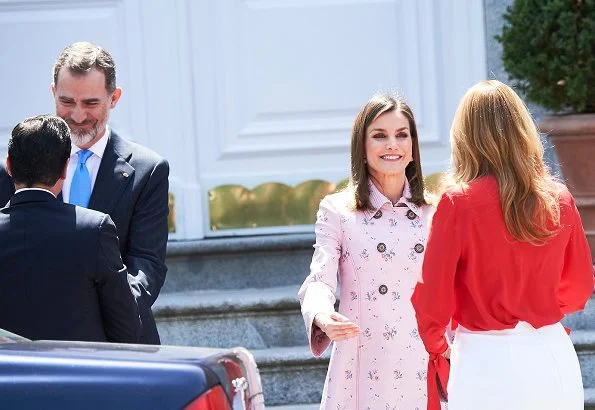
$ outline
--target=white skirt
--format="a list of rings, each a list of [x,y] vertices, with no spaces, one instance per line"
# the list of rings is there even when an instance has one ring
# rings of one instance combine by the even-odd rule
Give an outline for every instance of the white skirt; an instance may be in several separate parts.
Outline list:
[[[451,355],[451,367],[449,381],[447,388],[449,397],[448,410],[584,410],[584,394],[581,373],[577,356],[573,344],[560,323],[536,329],[526,322],[520,322],[514,329],[495,331],[475,332],[459,326],[456,332]]]

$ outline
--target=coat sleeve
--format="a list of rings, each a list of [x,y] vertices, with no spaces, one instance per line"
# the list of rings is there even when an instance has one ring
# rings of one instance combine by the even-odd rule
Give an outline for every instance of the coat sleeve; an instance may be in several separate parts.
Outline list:
[[[560,280],[560,285],[558,293],[558,303],[562,312],[568,314],[583,309],[587,301],[593,293],[594,287],[593,266],[592,257],[587,239],[582,224],[581,219],[573,199],[568,192],[568,194],[571,198],[571,204],[570,209],[572,224],[569,240],[565,248],[564,261],[564,265]]]
[[[137,343],[140,337],[141,325],[137,305],[128,281],[127,269],[123,264],[120,255],[119,246],[116,228],[109,215],[105,215],[100,225],[97,264],[95,280],[104,327],[109,342]]]
[[[449,362],[440,354],[447,350],[446,329],[450,322],[455,309],[455,299],[454,288],[455,276],[461,251],[459,227],[457,223],[455,205],[452,198],[446,193],[441,198],[433,217],[422,269],[422,279],[416,286],[411,301],[415,310],[419,333],[429,355],[427,375],[428,409],[437,410],[441,408],[438,392],[438,379],[443,388],[448,385],[449,371]]]
[[[130,274],[130,281],[134,289],[142,318],[148,315],[164,283],[167,269],[165,262],[168,233],[168,193],[169,185],[168,181],[169,169],[168,163],[162,159],[155,166],[133,209],[130,222],[126,246],[122,256]]]
[[[315,357],[321,356],[328,347],[331,342],[325,333],[312,322],[317,313],[331,313],[335,311],[334,306],[336,300],[335,295],[339,262],[341,254],[342,231],[341,226],[341,217],[332,202],[331,197],[327,196],[323,200],[320,205],[315,226],[316,242],[314,246],[314,253],[310,268],[310,273],[302,285],[298,293],[311,351]]]
[[[448,347],[445,332],[455,310],[455,296],[454,291],[455,275],[461,251],[459,228],[456,219],[456,211],[453,199],[448,194],[444,194],[440,200],[433,218],[422,268],[422,280],[417,284],[411,299],[416,315],[420,335],[428,352],[435,354],[443,353]]]

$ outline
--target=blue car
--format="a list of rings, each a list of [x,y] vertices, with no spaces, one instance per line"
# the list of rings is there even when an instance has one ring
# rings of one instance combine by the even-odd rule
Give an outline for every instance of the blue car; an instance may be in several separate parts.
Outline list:
[[[245,348],[221,349],[186,347],[55,341],[32,341],[0,329],[0,409],[144,409],[225,410],[264,410],[264,401],[260,378],[253,356]]]

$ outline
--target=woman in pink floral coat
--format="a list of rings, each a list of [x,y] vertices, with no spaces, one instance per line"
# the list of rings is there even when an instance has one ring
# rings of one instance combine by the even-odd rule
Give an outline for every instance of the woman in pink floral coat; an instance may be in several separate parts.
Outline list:
[[[425,409],[427,400],[426,388],[427,354],[418,334],[415,317],[410,298],[420,275],[432,208],[425,201],[416,125],[411,109],[403,100],[387,95],[376,95],[364,106],[355,120],[351,143],[351,180],[347,190],[323,198],[317,215],[315,251],[309,275],[299,290],[299,297],[313,355],[319,357],[334,342],[320,409],[345,410],[406,410]],[[335,313],[335,295],[340,283],[340,309]]]

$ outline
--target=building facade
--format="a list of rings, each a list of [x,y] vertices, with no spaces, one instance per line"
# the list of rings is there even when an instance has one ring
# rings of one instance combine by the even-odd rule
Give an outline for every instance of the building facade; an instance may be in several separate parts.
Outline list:
[[[332,191],[348,176],[350,129],[360,107],[376,92],[387,91],[404,95],[413,108],[418,123],[424,175],[431,175],[449,168],[449,125],[460,98],[469,86],[485,78],[506,79],[499,59],[499,44],[492,38],[499,30],[507,1],[489,0],[241,0],[87,0],[0,0],[3,63],[1,69],[5,94],[0,125],[0,151],[5,152],[7,139],[12,127],[26,116],[55,112],[50,89],[52,63],[66,44],[87,39],[103,46],[114,55],[123,96],[111,117],[111,126],[122,135],[156,150],[170,161],[171,239],[198,239],[208,237],[288,232],[311,232],[314,213],[321,195]]]

